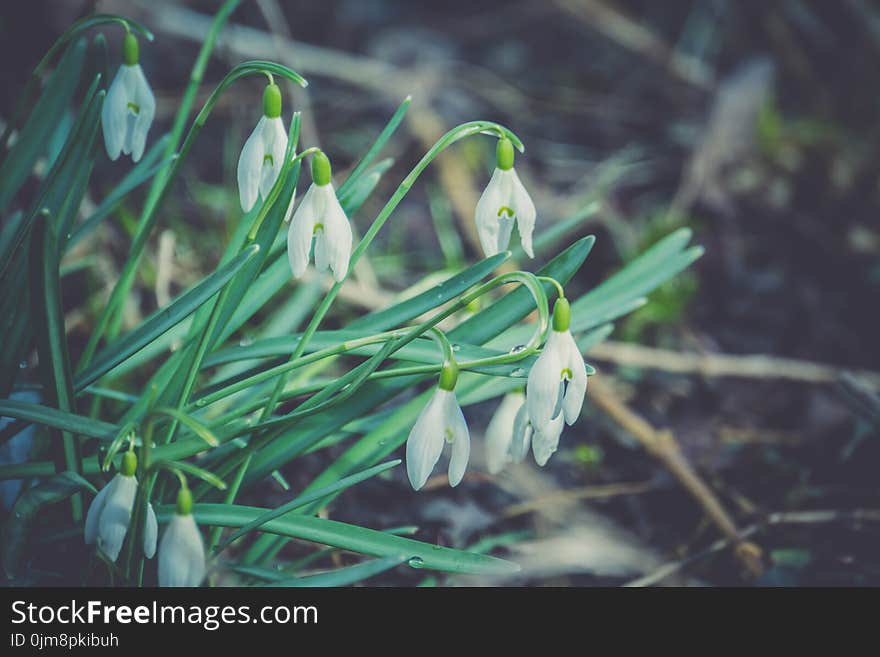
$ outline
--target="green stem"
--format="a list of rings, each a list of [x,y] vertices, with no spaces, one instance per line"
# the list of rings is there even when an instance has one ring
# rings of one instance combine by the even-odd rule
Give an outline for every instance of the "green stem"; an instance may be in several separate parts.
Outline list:
[[[457,126],[442,136],[422,158],[400,184],[394,194],[379,213],[367,232],[353,251],[349,262],[349,271],[353,270],[356,264],[401,201],[409,191],[419,176],[438,155],[449,146],[459,140],[472,135],[482,133],[490,133],[509,138],[520,151],[524,150],[522,143],[511,131],[496,123],[485,121],[474,121]],[[344,280],[335,283],[329,291],[313,316],[296,348],[290,357],[291,361],[300,357],[341,289]],[[264,419],[273,412],[278,399],[286,384],[286,376],[282,375],[279,379],[260,419]]]
[[[240,380],[215,392],[200,397],[187,408],[187,412],[204,407],[222,399],[291,371],[329,357],[336,356],[361,347],[386,341],[390,338],[399,336],[401,331],[390,331],[345,342],[313,352],[294,361],[289,361]]]
[[[555,278],[546,276],[537,276],[538,280],[542,282],[546,282],[552,285],[556,288],[557,294],[559,299],[564,299],[565,297],[564,288]]]

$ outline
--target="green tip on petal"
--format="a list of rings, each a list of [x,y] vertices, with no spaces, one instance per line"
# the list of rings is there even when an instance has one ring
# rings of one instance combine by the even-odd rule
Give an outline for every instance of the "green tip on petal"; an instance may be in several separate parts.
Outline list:
[[[139,44],[135,35],[130,32],[126,32],[123,43],[123,60],[125,65],[132,66],[139,64]]]
[[[457,382],[459,371],[458,365],[453,361],[447,361],[442,367],[439,380],[439,388],[446,391],[453,391]]]
[[[189,489],[183,486],[178,493],[176,507],[176,513],[179,515],[189,515],[192,513],[193,503],[192,495]]]
[[[496,155],[497,157],[497,168],[505,171],[513,168],[514,162],[514,148],[512,142],[507,138],[505,137],[498,140]]]
[[[121,474],[124,476],[130,477],[135,475],[137,468],[137,458],[134,452],[129,451],[123,455],[121,469]]]
[[[280,88],[273,82],[266,86],[263,96],[263,111],[265,116],[269,118],[277,118],[281,116],[282,106],[282,97]]]
[[[313,156],[311,163],[311,170],[314,183],[319,186],[324,186],[330,183],[331,179],[331,167],[330,162],[326,155],[321,150]]]
[[[554,305],[553,312],[553,330],[557,332],[564,332],[569,330],[570,324],[570,305],[567,299],[563,297],[557,300]]]

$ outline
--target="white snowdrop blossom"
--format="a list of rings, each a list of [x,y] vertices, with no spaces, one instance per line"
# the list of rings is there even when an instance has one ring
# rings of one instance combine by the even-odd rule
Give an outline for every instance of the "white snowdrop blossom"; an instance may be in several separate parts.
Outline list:
[[[330,269],[336,281],[342,281],[348,272],[353,240],[351,227],[330,180],[330,162],[323,153],[317,152],[312,161],[312,171],[313,181],[291,219],[288,234],[288,256],[293,276],[300,279],[308,266],[311,246],[314,240],[314,252],[315,268],[319,271]]]
[[[454,392],[454,388],[457,377],[457,366],[447,364],[442,370],[439,384],[429,402],[421,412],[408,437],[406,445],[406,459],[407,473],[412,486],[416,491],[423,487],[439,459],[445,443],[451,443],[451,455],[448,470],[448,479],[450,486],[455,487],[461,482],[467,467],[470,453],[470,438],[467,424]]]
[[[519,463],[524,459],[531,445],[536,463],[543,467],[556,450],[564,425],[564,419],[561,413],[538,431],[534,428],[527,411],[526,396],[521,392],[513,392],[505,396],[486,430],[487,448],[487,466],[490,474],[498,475],[508,463]]]
[[[158,577],[160,587],[198,587],[204,579],[206,571],[206,560],[203,540],[192,513],[192,497],[188,488],[182,488],[178,495],[176,511],[163,536],[159,549]]]
[[[486,430],[486,455],[488,471],[493,475],[501,472],[507,463],[511,462],[518,463],[522,461],[528,451],[531,438],[531,426],[528,421],[525,405],[526,398],[523,392],[515,391],[504,396],[501,403],[492,418]]]
[[[561,298],[556,303],[553,313],[553,326],[542,352],[532,367],[527,380],[526,401],[529,419],[533,427],[549,436],[554,434],[550,423],[561,416],[569,426],[576,421],[582,408],[587,386],[586,366],[569,328],[570,320],[570,309],[567,299]],[[541,461],[536,451],[536,460]]]
[[[527,426],[526,431],[531,432],[531,442],[533,455],[537,464],[542,467],[546,464],[550,457],[557,450],[561,434],[565,425],[562,412],[556,418],[552,419],[540,430],[535,429],[528,417],[527,409],[524,407],[521,414],[523,424]],[[527,450],[528,444],[525,445]]]
[[[238,162],[237,175],[241,208],[246,212],[251,210],[259,198],[267,198],[282,169],[288,142],[288,135],[281,117],[281,92],[277,85],[270,83],[266,88],[263,99],[263,115],[245,143]]]
[[[121,153],[131,156],[134,163],[138,162],[144,153],[147,135],[155,114],[156,105],[153,93],[138,62],[139,58],[137,40],[131,32],[125,35],[123,62],[108,90],[102,109],[101,121],[106,151],[111,160],[117,160]]]
[[[507,138],[498,141],[497,167],[476,206],[475,217],[478,234],[485,256],[488,257],[507,250],[515,222],[523,249],[529,257],[534,257],[532,239],[536,218],[535,206],[513,167],[513,145]]]
[[[87,513],[84,532],[86,544],[95,544],[113,563],[117,560],[131,521],[132,512],[137,492],[137,480],[134,474],[136,470],[136,455],[132,452],[127,452],[124,456],[121,470],[97,495],[92,502]],[[142,547],[147,558],[152,558],[156,551],[158,525],[152,505],[148,503]]]

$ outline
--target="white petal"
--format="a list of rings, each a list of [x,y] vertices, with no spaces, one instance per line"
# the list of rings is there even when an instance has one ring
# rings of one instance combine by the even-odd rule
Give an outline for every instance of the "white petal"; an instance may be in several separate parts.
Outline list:
[[[143,547],[146,558],[151,559],[154,555],[156,551],[158,532],[158,526],[156,517],[151,503],[148,503],[144,531],[144,538]]]
[[[510,457],[513,462],[518,463],[522,461],[527,453],[530,445],[533,432],[533,429],[528,416],[527,405],[523,403],[516,415],[513,428],[513,439],[510,446]]]
[[[121,66],[109,88],[102,109],[102,127],[106,151],[110,159],[115,161],[120,156],[126,132],[126,118],[128,111],[127,105],[128,101],[125,79],[127,75],[126,70],[127,66]]]
[[[265,118],[265,125],[262,133],[264,158],[261,169],[260,192],[263,199],[267,198],[282,169],[288,140],[287,133],[280,117],[274,118]],[[265,161],[265,155],[271,155],[271,162]]]
[[[496,168],[476,206],[475,213],[475,221],[478,234],[485,256],[489,257],[498,253],[503,249],[499,249],[499,238],[501,230],[498,213],[499,209],[507,204],[507,199],[503,189],[504,172]]]
[[[110,560],[115,562],[122,547],[130,522],[137,489],[136,477],[117,474],[111,482],[112,490],[108,493],[103,511],[100,516],[97,543],[99,548]]]
[[[329,266],[326,233],[323,227],[315,230],[314,235],[314,257],[315,269],[320,272],[326,271]]]
[[[304,274],[308,265],[314,227],[317,217],[315,205],[315,186],[311,185],[308,189],[292,218],[288,232],[288,256],[293,276],[298,279]]]
[[[98,533],[100,516],[106,504],[107,497],[112,488],[113,480],[99,491],[89,507],[86,518],[84,532],[85,544],[92,544],[96,541]]]
[[[147,135],[154,118],[156,105],[153,93],[139,65],[130,66],[134,87],[133,102],[138,105],[139,111],[135,120],[131,137],[131,154],[133,162],[138,162],[141,158],[145,149]]]
[[[351,227],[347,217],[336,196],[331,183],[319,189],[327,189],[323,193],[325,197],[324,216],[323,216],[325,244],[324,244],[326,260],[337,282],[344,280],[348,272],[353,240]],[[317,251],[316,253],[316,267],[317,265]]]
[[[518,392],[513,392],[504,396],[498,408],[492,418],[486,430],[486,452],[487,468],[490,473],[494,475],[499,473],[510,459],[510,455],[514,433],[514,424],[518,413],[524,406],[525,398],[523,394]]]
[[[582,356],[573,337],[570,332],[565,332],[566,354],[564,362],[564,366],[571,371],[572,377],[568,382],[562,408],[567,425],[572,425],[579,417],[584,401],[587,385],[586,367]]]
[[[200,585],[206,572],[204,544],[194,518],[191,514],[181,515],[175,513],[162,539],[159,549],[159,561],[158,565],[159,585],[163,587],[194,587]]]
[[[533,453],[537,464],[543,467],[552,455],[557,449],[560,437],[564,424],[562,414],[539,429],[535,427],[532,440]]]
[[[437,388],[428,403],[421,412],[408,437],[406,447],[406,463],[408,476],[411,484],[416,491],[422,488],[430,475],[442,452],[445,439],[443,427],[445,423],[446,401],[451,393]]]
[[[462,411],[457,401],[454,391],[447,396],[445,417],[447,436],[451,435],[452,445],[451,456],[448,469],[448,479],[450,486],[455,487],[460,483],[465,473],[469,459],[470,451],[470,440],[468,427]]]
[[[532,238],[536,220],[536,210],[531,198],[514,170],[510,168],[511,180],[510,203],[516,215],[517,228],[520,235],[521,243],[524,250],[529,257],[534,257]]]
[[[264,155],[263,148],[263,139],[262,134],[267,120],[264,115],[260,120],[244,145],[239,159],[237,171],[237,178],[239,189],[241,207],[246,212],[251,211],[259,196],[260,179]]]
[[[561,334],[555,331],[551,331],[542,352],[532,367],[527,382],[527,390],[526,394],[529,417],[536,432],[547,425],[554,416],[558,414],[557,406],[559,401],[561,375],[565,343],[559,338]]]

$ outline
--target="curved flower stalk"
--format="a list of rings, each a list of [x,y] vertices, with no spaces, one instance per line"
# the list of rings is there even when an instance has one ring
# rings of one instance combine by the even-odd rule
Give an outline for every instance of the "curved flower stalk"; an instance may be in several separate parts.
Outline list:
[[[497,147],[497,166],[475,209],[475,217],[479,238],[486,258],[507,250],[515,222],[523,249],[529,257],[534,257],[532,237],[536,219],[536,209],[513,167],[514,159],[514,146],[507,137],[499,139]]]
[[[267,198],[282,169],[288,141],[288,135],[281,118],[282,98],[280,89],[270,78],[270,82],[264,90],[263,101],[263,115],[245,143],[238,162],[237,175],[241,207],[246,212],[250,211],[259,198]]]
[[[109,88],[102,110],[102,126],[106,150],[111,160],[117,160],[121,153],[131,156],[134,163],[138,162],[144,153],[147,135],[155,114],[155,98],[139,64],[139,47],[137,39],[129,30],[124,37],[123,50],[123,62]]]
[[[315,266],[318,271],[325,271],[329,268],[337,282],[344,280],[349,268],[353,238],[350,224],[338,200],[331,181],[331,168],[329,160],[323,152],[319,151],[313,156],[311,168],[313,181],[291,219],[290,215],[293,205],[293,198],[288,208],[286,220],[290,221],[288,236],[288,256],[293,276],[297,279],[304,274],[309,262],[309,253],[314,239],[314,254]]]
[[[121,468],[108,485],[103,488],[94,499],[88,510],[85,526],[85,544],[95,544],[111,561],[116,562],[129,528],[138,485],[135,475],[137,467],[137,456],[130,450],[123,456]],[[151,504],[148,504],[144,533],[143,549],[146,558],[152,558],[155,553],[158,527],[156,517]]]
[[[459,484],[465,473],[470,453],[470,439],[467,424],[456,397],[454,390],[458,375],[458,367],[452,359],[443,364],[438,386],[430,400],[420,414],[408,437],[406,445],[406,461],[408,477],[415,491],[423,487],[439,459],[445,443],[450,443],[452,448],[448,471],[449,486],[455,487]]]
[[[158,569],[159,585],[163,587],[198,587],[205,577],[206,569],[205,549],[202,537],[192,513],[193,502],[191,493],[182,478],[182,485],[177,498],[176,510],[164,534],[159,548]]]

